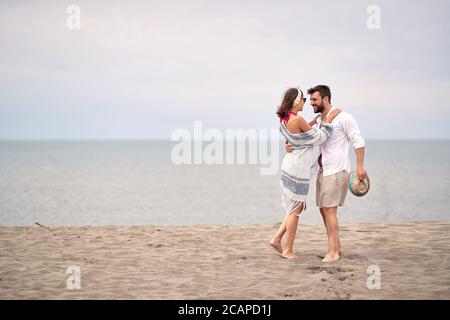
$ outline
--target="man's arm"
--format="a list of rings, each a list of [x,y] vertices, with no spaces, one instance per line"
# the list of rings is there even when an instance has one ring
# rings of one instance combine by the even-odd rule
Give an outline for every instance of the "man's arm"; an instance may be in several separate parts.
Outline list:
[[[367,175],[364,164],[364,159],[365,147],[360,148],[356,149],[355,150],[357,165],[357,174],[359,179],[362,179],[366,177]]]
[[[344,126],[343,127],[347,136],[351,142],[355,151],[357,166],[357,174],[359,179],[364,179],[367,175],[365,168],[364,158],[365,150],[365,141],[361,135],[358,125],[355,120],[351,115],[348,115],[344,122]]]

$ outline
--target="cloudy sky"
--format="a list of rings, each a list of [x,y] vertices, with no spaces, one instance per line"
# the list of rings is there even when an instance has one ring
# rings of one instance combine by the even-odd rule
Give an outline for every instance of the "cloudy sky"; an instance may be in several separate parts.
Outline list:
[[[168,139],[176,128],[192,129],[194,120],[202,120],[204,128],[230,129],[235,128],[277,128],[278,122],[274,113],[284,91],[292,85],[306,89],[317,84],[329,84],[333,94],[332,103],[355,115],[365,137],[369,139],[450,139],[450,102],[447,95],[450,91],[449,61],[450,1],[353,0],[349,1],[248,1],[240,0],[214,1],[16,1],[0,1],[0,139]],[[67,7],[74,4],[81,8],[81,27],[78,31],[67,28]],[[367,29],[368,5],[377,5],[381,11],[381,29]],[[305,117],[312,118],[311,107],[307,103]]]

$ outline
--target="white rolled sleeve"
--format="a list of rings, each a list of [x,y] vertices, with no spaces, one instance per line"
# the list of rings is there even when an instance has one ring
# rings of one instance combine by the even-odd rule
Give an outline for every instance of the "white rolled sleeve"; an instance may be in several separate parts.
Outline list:
[[[347,116],[343,124],[343,128],[352,145],[354,149],[364,148],[365,146],[365,141],[361,134],[359,127],[355,119],[349,114],[347,114]]]

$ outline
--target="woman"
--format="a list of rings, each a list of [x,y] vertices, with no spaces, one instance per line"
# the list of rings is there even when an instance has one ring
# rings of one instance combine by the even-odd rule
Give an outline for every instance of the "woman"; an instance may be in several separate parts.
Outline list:
[[[276,234],[269,243],[275,250],[279,252],[282,258],[289,259],[295,258],[293,251],[293,244],[297,228],[299,216],[306,208],[306,202],[311,176],[311,168],[313,164],[313,147],[324,143],[332,133],[331,121],[342,111],[338,109],[334,110],[328,117],[323,119],[321,128],[311,127],[316,123],[316,118],[309,123],[301,116],[297,114],[303,107],[306,100],[303,96],[303,92],[299,89],[295,88],[290,88],[285,92],[283,100],[276,113],[280,118],[280,132],[286,138],[289,143],[293,145],[294,151],[285,155],[281,167],[281,177],[280,186],[282,194],[282,206],[286,209],[286,214]],[[283,249],[281,241],[285,234],[285,245]]]

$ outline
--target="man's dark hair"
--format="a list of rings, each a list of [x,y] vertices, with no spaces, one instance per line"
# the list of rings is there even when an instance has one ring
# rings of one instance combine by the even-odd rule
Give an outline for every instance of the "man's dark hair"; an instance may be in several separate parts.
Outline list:
[[[330,98],[329,99],[329,102],[331,102],[331,92],[329,87],[325,85],[318,85],[314,87],[309,89],[308,89],[307,93],[310,95],[311,95],[316,92],[320,92],[319,93],[322,99],[326,97]]]

